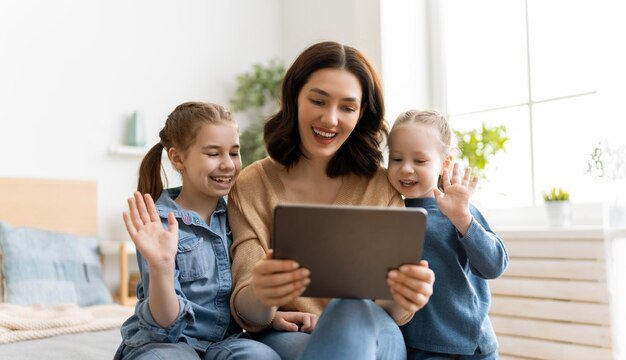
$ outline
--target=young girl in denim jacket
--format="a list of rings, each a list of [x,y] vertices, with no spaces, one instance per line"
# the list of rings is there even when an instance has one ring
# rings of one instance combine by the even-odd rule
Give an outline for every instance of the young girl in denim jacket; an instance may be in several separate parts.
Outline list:
[[[123,325],[121,330],[123,341],[115,355],[115,359],[279,359],[278,355],[268,346],[249,338],[232,319],[229,305],[232,283],[229,250],[232,241],[226,214],[225,198],[241,170],[238,128],[230,113],[220,105],[194,102],[180,104],[169,116],[164,127],[159,134],[161,141],[151,148],[142,161],[139,172],[138,190],[128,201],[130,212],[123,214],[125,225],[138,250],[137,255],[141,279],[137,287],[138,300],[134,314]],[[161,158],[164,148],[173,166],[182,176],[182,187],[163,189],[161,174]]]
[[[508,256],[502,240],[493,232],[479,210],[469,203],[469,198],[477,183],[476,176],[470,182],[470,170],[466,169],[461,179],[458,164],[454,164],[451,178],[449,172],[451,160],[451,130],[447,120],[437,112],[412,110],[400,115],[394,124],[389,137],[389,162],[387,175],[390,182],[404,197],[406,207],[422,207],[428,211],[424,256],[437,277],[429,303],[401,328],[407,345],[409,360],[420,359],[497,359],[497,342],[488,314],[490,302],[490,294],[487,280],[497,278],[505,269],[508,263]]]

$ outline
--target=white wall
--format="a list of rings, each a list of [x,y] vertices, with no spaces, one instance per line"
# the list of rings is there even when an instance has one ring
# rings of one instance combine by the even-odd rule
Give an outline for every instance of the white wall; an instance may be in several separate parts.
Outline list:
[[[307,47],[319,41],[332,40],[356,47],[365,54],[380,72],[381,66],[380,9],[380,0],[288,0],[282,0],[282,7],[283,14],[282,21],[282,33],[283,55],[289,65],[299,53]]]
[[[280,9],[278,1],[239,0],[235,1],[129,1],[9,0],[0,3],[0,103],[0,176],[19,176],[92,179],[98,180],[100,236],[107,239],[127,238],[120,218],[126,200],[136,185],[136,172],[141,158],[113,156],[106,151],[109,145],[124,142],[126,122],[133,111],[140,110],[145,114],[149,144],[154,144],[168,114],[179,103],[189,100],[201,100],[226,104],[234,89],[236,75],[249,69],[251,64],[281,55],[280,36]]]

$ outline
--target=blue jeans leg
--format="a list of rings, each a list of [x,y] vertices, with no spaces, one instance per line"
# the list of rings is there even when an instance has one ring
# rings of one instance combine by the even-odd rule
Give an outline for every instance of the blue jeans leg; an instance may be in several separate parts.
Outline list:
[[[277,330],[270,329],[260,333],[252,334],[252,338],[268,346],[278,353],[281,359],[291,360],[294,359],[298,359],[300,355],[306,346],[312,336],[306,333],[298,332],[276,331]]]
[[[258,360],[280,360],[281,358],[278,353],[268,346],[262,343],[249,338],[248,334],[241,333],[229,337],[219,342],[212,344],[207,350],[203,358],[205,360]]]
[[[498,360],[498,351],[486,354],[481,354],[477,351],[472,355],[458,355],[439,353],[424,351],[417,349],[410,348],[408,352],[408,360],[447,360],[451,359],[464,360]]]
[[[196,351],[192,346],[184,342],[172,343],[149,343],[136,347],[132,347],[121,345],[116,355],[116,359],[130,360],[167,360],[171,359],[178,360],[258,360],[281,360],[280,356],[268,346],[257,341],[250,339],[248,334],[241,333],[229,337],[219,342],[211,344],[203,356]]]
[[[120,359],[127,360],[162,360],[166,359],[187,360],[200,360],[200,356],[196,352],[193,347],[186,343],[149,343],[136,347],[132,347],[121,345],[120,352]]]
[[[319,320],[308,344],[301,358],[302,360],[321,359],[372,359],[406,360],[406,349],[400,329],[393,319],[379,306],[370,300],[345,299],[334,299],[327,306]]]

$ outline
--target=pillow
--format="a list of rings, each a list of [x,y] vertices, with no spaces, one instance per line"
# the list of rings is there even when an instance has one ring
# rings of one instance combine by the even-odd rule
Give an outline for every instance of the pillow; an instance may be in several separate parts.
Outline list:
[[[98,254],[99,239],[92,237],[79,236],[25,227],[11,229],[6,224],[0,227],[0,248],[2,255],[2,272],[4,280],[3,298],[6,302],[20,305],[74,303],[83,306],[112,303],[111,295],[104,281]]]

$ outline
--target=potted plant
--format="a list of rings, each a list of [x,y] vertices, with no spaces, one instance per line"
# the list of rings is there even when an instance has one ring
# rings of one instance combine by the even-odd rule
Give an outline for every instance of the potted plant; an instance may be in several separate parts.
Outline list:
[[[570,225],[571,221],[571,213],[570,196],[569,192],[562,188],[554,186],[549,191],[542,194],[545,202],[547,215],[548,219],[548,223],[550,226],[559,227]]]
[[[471,167],[473,173],[482,179],[486,179],[486,168],[490,159],[498,153],[506,151],[505,145],[509,138],[508,138],[505,125],[501,125],[490,127],[483,122],[480,129],[474,129],[467,131],[459,131],[455,130],[454,132],[458,140],[458,147],[460,151],[460,159],[464,160],[467,166]]]
[[[277,59],[272,59],[266,65],[262,64],[254,64],[251,71],[238,75],[236,92],[230,102],[230,106],[233,111],[240,112],[247,112],[253,122],[241,133],[241,150],[242,162],[244,167],[257,160],[266,156],[266,152],[263,137],[263,126],[267,117],[276,111],[277,104],[280,91],[280,86],[286,70],[283,62]]]

